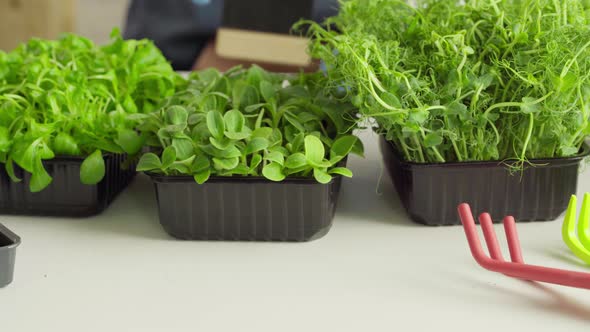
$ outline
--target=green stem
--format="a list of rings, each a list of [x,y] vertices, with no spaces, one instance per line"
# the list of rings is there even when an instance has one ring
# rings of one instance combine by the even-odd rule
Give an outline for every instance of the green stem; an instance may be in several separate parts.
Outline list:
[[[528,128],[527,135],[524,142],[522,151],[521,155],[521,159],[524,161],[525,159],[527,147],[530,141],[532,134],[534,126],[534,115],[533,113],[529,113],[529,124]]]
[[[424,163],[425,161],[424,155],[423,154],[421,145],[415,133],[414,135],[413,133],[412,138],[418,152],[419,158],[419,162],[420,162]]]
[[[403,138],[401,134],[398,133],[397,136],[399,143],[402,148],[402,150],[407,161],[411,161],[412,159]]]

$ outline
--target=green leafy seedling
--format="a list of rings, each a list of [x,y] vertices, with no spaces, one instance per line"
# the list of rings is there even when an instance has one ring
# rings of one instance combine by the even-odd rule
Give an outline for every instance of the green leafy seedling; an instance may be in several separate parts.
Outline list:
[[[187,91],[181,91],[164,102],[164,106],[147,117],[133,117],[140,125],[141,134],[159,153],[147,152],[140,159],[136,170],[160,173],[167,175],[189,175],[199,184],[205,183],[212,176],[261,176],[271,181],[282,181],[289,177],[315,178],[319,183],[329,183],[335,175],[352,176],[352,172],[342,165],[342,160],[352,153],[362,154],[362,143],[351,133],[357,126],[352,116],[354,109],[337,99],[324,94],[323,83],[325,78],[319,74],[302,74],[295,76],[267,73],[257,66],[245,70],[238,67],[223,74],[210,70],[190,75]],[[337,116],[334,112],[337,108],[342,113]],[[190,164],[186,163],[187,158],[192,158]],[[225,98],[228,93],[232,98]],[[293,93],[295,87],[299,92]]]
[[[105,177],[104,153],[127,153],[132,160],[146,143],[146,137],[137,131],[138,123],[145,120],[167,98],[172,96],[184,83],[152,42],[147,40],[124,40],[117,29],[112,32],[110,44],[100,47],[83,37],[67,34],[57,40],[32,39],[8,53],[0,52],[0,127],[0,160],[12,181],[21,181],[14,173],[19,173],[19,168],[31,174],[29,189],[33,192],[40,192],[53,182],[44,165],[44,161],[62,157],[79,157],[83,160],[80,170],[80,182],[93,186]],[[183,117],[184,108],[169,107],[170,124],[186,123]]]

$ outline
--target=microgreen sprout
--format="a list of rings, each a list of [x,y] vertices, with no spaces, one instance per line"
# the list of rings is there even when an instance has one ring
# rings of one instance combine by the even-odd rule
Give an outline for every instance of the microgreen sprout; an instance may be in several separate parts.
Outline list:
[[[520,168],[528,159],[563,157],[577,154],[590,131],[590,23],[586,1],[570,0],[418,0],[415,7],[401,0],[342,0],[340,13],[321,25],[307,21],[299,22],[298,27],[305,26],[311,39],[310,50],[313,56],[324,61],[327,68],[327,88],[335,91],[340,87],[347,87],[347,97],[356,106],[363,117],[373,118],[379,127],[375,129],[393,143],[406,160],[416,162],[443,162],[481,160],[513,160]]]
[[[191,175],[197,183],[202,184],[212,176],[261,176],[272,181],[281,181],[289,177],[312,177],[321,183],[329,183],[334,175],[352,176],[351,171],[341,165],[349,153],[363,154],[361,141],[351,133],[355,127],[354,106],[323,95],[322,84],[325,78],[320,74],[303,74],[292,76],[270,73],[256,66],[246,69],[236,67],[222,74],[214,69],[194,73],[190,75],[187,89],[179,92],[164,103],[161,109],[151,114],[134,116],[153,151],[142,155],[136,170],[153,172],[169,175]]]
[[[84,158],[81,168],[80,181],[86,184],[95,184],[103,179],[105,172],[103,152],[137,154],[143,145],[143,138],[134,129],[135,123],[127,119],[128,114],[150,112],[166,97],[174,93],[176,85],[182,82],[153,43],[146,40],[123,40],[116,28],[112,34],[112,43],[98,48],[88,39],[71,34],[65,35],[58,40],[33,39],[8,53],[0,52],[0,161],[13,181],[21,181],[15,176],[14,163],[31,174],[30,191],[37,192],[47,187],[52,181],[42,162],[60,156],[76,156]]]

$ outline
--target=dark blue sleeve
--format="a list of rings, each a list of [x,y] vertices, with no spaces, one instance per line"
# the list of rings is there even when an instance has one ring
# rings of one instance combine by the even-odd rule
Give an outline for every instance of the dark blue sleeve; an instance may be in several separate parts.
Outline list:
[[[214,34],[221,21],[222,5],[222,0],[175,0],[171,1],[151,0],[132,0],[128,12],[126,24],[124,31],[124,37],[137,39],[146,38],[152,39],[161,50],[176,70],[189,70],[203,47]]]
[[[176,70],[187,70],[191,69],[201,50],[214,35],[221,23],[223,10],[223,0],[132,0],[128,12],[126,24],[124,30],[124,37],[137,39],[148,38],[153,40]],[[338,0],[314,0],[312,20],[320,21],[329,16],[335,15],[338,10]]]
[[[333,16],[337,14],[339,9],[339,0],[315,0],[314,2],[313,15],[312,19],[315,21],[320,22],[328,17]]]

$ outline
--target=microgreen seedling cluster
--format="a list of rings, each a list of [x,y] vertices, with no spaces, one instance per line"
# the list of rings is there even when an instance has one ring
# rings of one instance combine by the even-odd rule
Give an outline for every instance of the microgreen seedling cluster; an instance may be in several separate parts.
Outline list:
[[[166,101],[160,110],[151,114],[134,116],[153,151],[143,155],[136,169],[170,175],[190,175],[200,185],[213,176],[261,176],[273,181],[281,181],[288,177],[314,177],[319,183],[329,183],[334,175],[352,176],[351,171],[341,165],[349,153],[363,154],[361,141],[351,133],[355,126],[355,108],[350,104],[338,101],[323,94],[324,77],[320,74],[303,74],[291,76],[266,72],[256,65],[246,69],[236,67],[222,74],[215,69],[211,69],[191,74],[187,88]]]
[[[106,173],[102,152],[137,154],[145,141],[135,130],[135,122],[128,119],[128,114],[152,112],[162,100],[174,94],[179,77],[152,42],[145,40],[123,40],[117,30],[113,30],[111,43],[102,47],[95,46],[90,40],[74,35],[67,35],[56,41],[33,39],[9,53],[0,52],[0,161],[13,181],[21,181],[15,176],[14,163],[31,174],[30,191],[37,192],[47,187],[52,181],[42,162],[60,156],[78,156],[84,158],[81,168],[80,179],[84,184],[97,184]]]
[[[576,155],[590,131],[590,24],[586,2],[574,0],[418,0],[416,7],[399,0],[342,0],[339,16],[328,19],[323,26],[312,22],[302,22],[312,40],[310,48],[312,55],[326,62],[328,77],[328,90],[346,89],[348,97],[363,116],[374,119],[378,131],[394,144],[406,160],[417,162],[442,162],[480,160],[517,160],[517,166],[532,158],[549,158]]]

